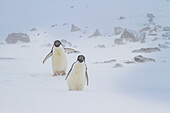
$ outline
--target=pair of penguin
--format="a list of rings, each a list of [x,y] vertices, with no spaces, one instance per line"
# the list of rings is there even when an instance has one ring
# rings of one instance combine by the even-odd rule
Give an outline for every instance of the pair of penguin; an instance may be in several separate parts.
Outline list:
[[[74,62],[72,66],[65,79],[66,80],[67,80],[68,87],[70,91],[73,90],[83,90],[85,86],[86,82],[88,86],[88,80],[87,67],[85,63],[85,57],[83,55],[79,55],[77,58],[76,62]],[[47,55],[43,61],[44,64],[45,62],[48,58],[52,56],[52,64],[54,76],[61,75],[59,74],[64,75],[66,74],[67,60],[65,51],[60,41],[59,40],[55,40],[57,41],[54,41],[54,44],[52,48],[50,53]]]

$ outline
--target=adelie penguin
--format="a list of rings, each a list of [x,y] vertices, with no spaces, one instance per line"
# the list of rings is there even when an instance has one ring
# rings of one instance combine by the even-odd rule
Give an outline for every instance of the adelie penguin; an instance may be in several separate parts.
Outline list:
[[[87,67],[85,63],[85,57],[83,55],[79,55],[76,62],[74,63],[73,64],[70,70],[67,75],[67,76],[65,80],[67,80],[68,87],[70,91],[75,90],[83,90],[85,86],[86,82],[88,86],[88,84],[89,84],[87,71]]]
[[[45,62],[48,58],[52,56],[52,65],[54,76],[56,76],[60,74],[65,75],[66,73],[67,61],[66,54],[62,45],[60,41],[59,40],[56,40],[55,42],[54,40],[54,44],[51,51],[45,58],[43,61],[44,64]]]

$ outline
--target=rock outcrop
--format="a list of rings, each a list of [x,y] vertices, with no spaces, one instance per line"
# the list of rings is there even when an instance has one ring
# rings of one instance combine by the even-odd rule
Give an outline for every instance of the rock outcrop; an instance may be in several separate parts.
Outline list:
[[[13,34],[9,34],[7,38],[5,39],[6,43],[11,44],[16,44],[18,42],[29,43],[30,41],[30,39],[28,35],[23,33],[11,33]]]
[[[155,48],[144,48],[138,49],[131,51],[134,53],[147,53],[156,52],[160,52],[161,50],[157,47],[153,47]]]
[[[139,63],[150,62],[155,62],[155,59],[150,58],[146,57],[141,56],[143,55],[139,55],[135,57],[134,56],[134,60]]]
[[[166,26],[167,27],[163,27],[163,31],[170,31],[170,27]]]
[[[73,24],[72,24],[71,28],[71,32],[81,31],[80,30],[80,28],[76,26]]]
[[[89,38],[94,37],[95,38],[99,36],[103,36],[102,35],[97,28],[96,31],[92,34],[94,35],[90,35]]]
[[[141,41],[143,39],[145,39],[146,35],[146,33],[142,32],[137,32],[125,29],[122,34],[120,38],[122,38],[122,39],[130,42],[134,42]]]
[[[120,35],[122,33],[123,29],[122,27],[115,27],[114,30],[114,34],[116,35]]]

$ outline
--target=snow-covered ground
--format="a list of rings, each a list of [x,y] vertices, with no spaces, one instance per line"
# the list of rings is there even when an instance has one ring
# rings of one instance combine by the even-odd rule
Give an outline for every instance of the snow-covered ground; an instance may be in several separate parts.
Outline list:
[[[152,20],[156,25],[149,25],[152,28],[157,25],[166,26],[170,26],[170,1],[166,0],[144,0],[140,1],[130,0],[124,0],[116,1],[108,0],[107,2],[103,0],[99,1],[61,1],[59,0],[50,2],[38,0],[33,3],[32,0],[25,2],[18,0],[13,1],[3,0],[0,9],[1,14],[0,27],[1,31],[0,44],[0,113],[168,113],[170,112],[170,39],[161,35],[170,31],[158,31],[156,36],[146,36],[146,43],[135,42],[137,43],[129,42],[122,45],[116,45],[114,42],[115,38],[120,38],[120,35],[114,35],[114,27],[118,26],[138,32],[141,28],[145,27],[144,24],[148,24],[148,19],[146,16],[147,13],[151,13],[156,17]],[[89,78],[89,86],[86,86],[83,91],[69,91],[65,79],[66,76],[53,76],[51,62],[51,58],[47,60],[44,65],[42,62],[45,57],[51,50],[50,44],[53,44],[53,40],[62,40],[63,38],[72,44],[71,48],[81,52],[79,53],[75,53],[67,54],[68,63],[67,72],[68,72],[72,64],[76,60],[78,55],[81,54],[85,55]],[[13,32],[22,32],[26,33],[30,36],[31,42],[29,43],[5,44],[6,35]],[[155,59],[155,62],[138,63],[136,62],[127,64],[126,61],[134,61],[134,57],[139,55]],[[133,53],[132,50],[148,47],[158,47],[162,51],[147,53]],[[97,28],[101,32],[102,36],[89,38],[88,37],[93,34]],[[75,32],[70,32],[71,26],[73,24],[77,26],[82,30]],[[169,48],[160,48],[159,44],[169,47]],[[105,63],[102,62],[112,60],[115,59],[116,61]],[[123,66],[115,68],[115,64],[120,64]],[[38,30],[36,31],[31,31],[29,30],[34,27]],[[157,36],[157,40],[153,41],[153,40]],[[52,28],[51,25],[57,25]],[[120,17],[126,18],[121,20]]]

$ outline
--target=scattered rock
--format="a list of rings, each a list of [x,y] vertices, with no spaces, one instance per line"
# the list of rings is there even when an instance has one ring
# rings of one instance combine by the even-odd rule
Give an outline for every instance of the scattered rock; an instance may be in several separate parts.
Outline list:
[[[125,61],[124,63],[128,64],[132,64],[136,62],[134,61]]]
[[[79,51],[77,51],[71,48],[64,48],[64,49],[67,54],[74,53],[79,53]]]
[[[52,28],[57,26],[59,25],[55,24],[50,26],[52,27]]]
[[[155,41],[159,39],[156,37],[151,41]]]
[[[41,33],[37,33],[37,36],[41,35],[39,34]]]
[[[127,40],[125,41],[134,42],[141,41],[142,39],[146,37],[146,33],[142,32],[137,32],[125,29],[122,34],[120,38]]]
[[[149,18],[154,18],[155,17],[152,13],[148,13],[147,16]]]
[[[102,35],[99,31],[97,28],[96,31],[92,34],[94,35],[90,35],[89,38],[93,37],[97,38],[95,37],[102,36]]]
[[[74,6],[69,7],[72,8],[74,8]]]
[[[118,18],[121,20],[125,19],[125,17],[121,16]]]
[[[37,29],[35,27],[30,30],[31,31],[37,31]]]
[[[161,48],[166,48],[164,49],[169,48],[167,45],[159,44],[157,45]]]
[[[124,43],[123,44],[123,39],[122,38],[118,38],[114,40],[114,43],[118,45],[123,45]]]
[[[119,68],[123,67],[123,65],[118,63],[117,62],[113,68]]]
[[[163,27],[163,31],[170,31],[170,27],[166,26],[167,27]]]
[[[106,46],[104,45],[98,45],[94,48],[106,48]]]
[[[23,45],[20,47],[29,47],[31,46]]]
[[[153,30],[151,30],[148,35],[149,36],[157,36],[157,33]]]
[[[122,27],[115,27],[114,30],[114,34],[116,35],[120,35],[122,33],[123,29]]]
[[[155,17],[152,13],[148,13],[147,16],[149,19],[150,20],[148,20],[150,24],[153,23],[153,18]]]
[[[131,51],[134,53],[147,53],[156,52],[160,52],[161,50],[157,47],[153,47],[155,48],[144,48],[138,49]]]
[[[73,45],[71,43],[64,39],[62,39],[61,42],[64,48],[65,47],[71,47]]]
[[[155,62],[155,59],[150,58],[146,57],[141,56],[143,55],[139,55],[135,57],[134,58],[135,61],[140,63],[149,62]]]
[[[16,60],[16,58],[4,57],[0,57],[0,60]]]
[[[64,22],[63,26],[67,26],[69,24],[65,23]]]
[[[11,33],[13,34],[9,34],[7,38],[5,39],[6,43],[11,44],[16,44],[19,40],[20,42],[29,43],[30,41],[30,39],[28,35],[23,33]]]
[[[169,45],[170,43],[170,42],[165,42],[166,45]]]
[[[81,31],[80,30],[80,28],[76,26],[73,24],[72,24],[71,28],[71,32]]]
[[[145,33],[142,39],[141,38],[141,43],[145,43],[146,41],[146,35]]]
[[[139,32],[143,32],[148,31],[152,28],[149,27],[145,27],[140,30],[139,31]]]
[[[170,32],[166,32],[168,33],[165,33],[161,36],[164,37],[170,37]]]
[[[110,60],[109,60],[101,62],[95,62],[92,64],[99,64],[112,63],[117,61],[114,59]]]
[[[159,25],[157,25],[152,29],[156,32],[161,31],[160,29],[163,27]]]

